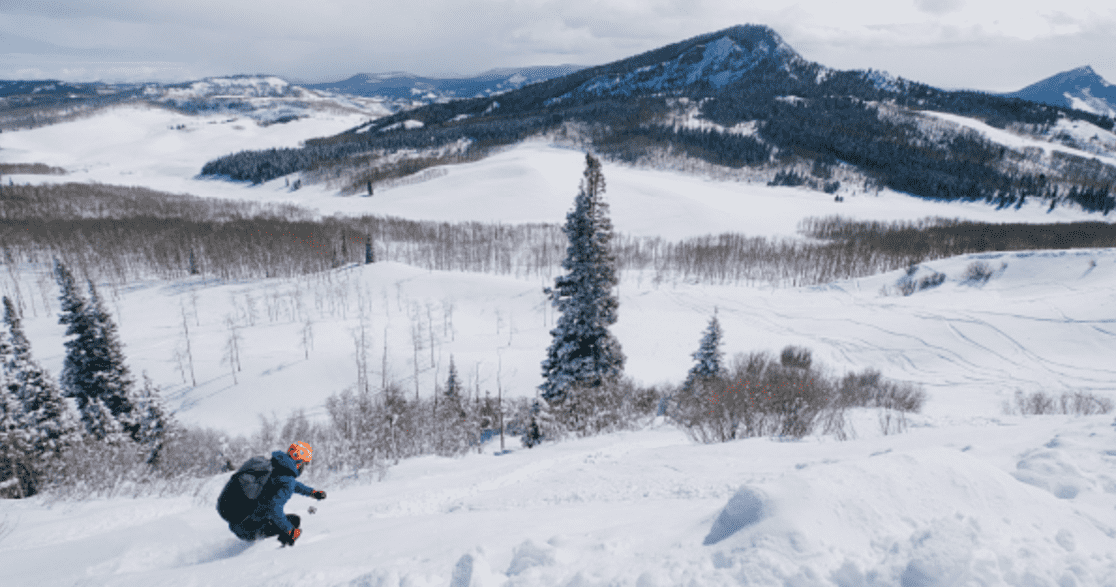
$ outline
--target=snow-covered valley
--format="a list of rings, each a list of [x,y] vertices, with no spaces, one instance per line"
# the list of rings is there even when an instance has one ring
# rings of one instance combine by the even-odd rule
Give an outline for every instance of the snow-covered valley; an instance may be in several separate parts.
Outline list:
[[[667,282],[629,271],[619,285],[620,319],[613,329],[628,358],[626,373],[644,384],[679,382],[691,364],[703,327],[716,308],[729,354],[799,345],[812,349],[815,359],[838,373],[876,367],[891,379],[922,385],[930,397],[902,434],[884,434],[877,409],[854,410],[850,440],[814,435],[799,441],[759,438],[702,446],[661,418],[643,430],[523,448],[512,438],[504,455],[495,441],[462,458],[422,457],[391,466],[382,479],[369,472],[344,478],[312,478],[330,495],[313,516],[297,495],[287,509],[303,516],[305,533],[293,550],[269,541],[247,547],[230,534],[213,508],[225,476],[212,478],[178,496],[62,501],[45,498],[0,501],[0,559],[5,585],[267,585],[439,586],[898,585],[1116,585],[1116,428],[1112,416],[1023,416],[1004,413],[1015,393],[1082,391],[1116,399],[1116,249],[973,254],[924,264],[946,276],[944,284],[903,297],[895,289],[903,271],[809,288],[780,289]],[[471,390],[533,397],[555,316],[542,292],[547,280],[426,270],[379,262],[295,280],[141,282],[115,289],[109,298],[133,372],[148,372],[182,422],[248,435],[264,415],[304,408],[320,418],[324,399],[357,381],[354,335],[363,322],[370,334],[376,371],[426,395],[444,378],[451,354]],[[14,176],[14,182],[69,181],[125,184],[208,197],[291,202],[329,214],[377,214],[443,221],[562,222],[576,192],[584,154],[540,143],[522,145],[425,181],[377,192],[373,198],[341,197],[315,184],[292,192],[281,178],[260,186],[194,179],[206,159],[240,149],[290,145],[357,125],[359,118],[329,115],[266,127],[151,110],[120,109],[75,122],[0,135],[0,162],[42,162],[67,169],[67,176]],[[801,219],[838,213],[851,218],[893,220],[938,216],[1035,223],[1096,217],[1035,204],[1000,212],[985,204],[933,203],[893,193],[851,194],[841,204],[821,192],[718,181],[605,163],[613,224],[623,233],[672,239],[727,231],[792,238]],[[56,375],[62,367],[63,335],[54,283],[24,266],[17,285],[27,304],[24,322],[37,357]],[[243,351],[236,383],[222,356],[229,318],[239,324]],[[179,354],[189,324],[197,386],[187,385]],[[975,260],[996,270],[986,284],[966,282],[962,275]],[[307,322],[313,323],[313,347],[299,346]],[[17,286],[8,272],[5,295]]]

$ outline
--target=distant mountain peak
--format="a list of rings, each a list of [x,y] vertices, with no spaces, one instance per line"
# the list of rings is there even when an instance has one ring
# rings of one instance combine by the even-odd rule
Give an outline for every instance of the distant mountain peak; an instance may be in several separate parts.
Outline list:
[[[1116,87],[1102,77],[1088,64],[1045,78],[1018,91],[1004,95],[1043,103],[1074,108],[1111,117],[1116,117]]]
[[[556,102],[578,95],[619,96],[642,92],[674,91],[699,84],[723,87],[742,78],[750,71],[763,66],[788,71],[807,62],[772,29],[764,25],[746,24],[731,27],[695,37],[623,60],[587,70],[593,77],[572,91],[552,100]]]

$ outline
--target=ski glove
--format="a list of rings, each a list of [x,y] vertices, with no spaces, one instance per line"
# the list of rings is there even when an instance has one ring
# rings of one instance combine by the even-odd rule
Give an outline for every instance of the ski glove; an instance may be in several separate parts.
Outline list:
[[[326,493],[320,490],[316,490],[311,493],[310,497],[320,501],[326,499]]]
[[[281,543],[285,546],[293,546],[296,540],[300,537],[301,533],[301,529],[295,528],[288,534],[281,533],[278,538]]]

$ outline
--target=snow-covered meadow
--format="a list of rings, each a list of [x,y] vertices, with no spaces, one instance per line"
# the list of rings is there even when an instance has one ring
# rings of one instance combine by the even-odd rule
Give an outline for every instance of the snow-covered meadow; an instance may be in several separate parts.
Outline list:
[[[661,419],[645,430],[524,448],[513,438],[506,454],[493,444],[459,459],[424,457],[393,465],[384,476],[334,480],[316,515],[307,515],[308,500],[295,496],[287,510],[303,515],[305,533],[292,550],[271,541],[245,546],[228,532],[213,507],[224,478],[211,478],[195,495],[67,502],[42,498],[0,502],[0,557],[5,585],[352,585],[356,586],[803,585],[1116,585],[1116,430],[1112,416],[1016,416],[1003,413],[1015,393],[1084,391],[1116,399],[1116,251],[1110,249],[974,255],[925,264],[948,277],[942,285],[904,297],[895,290],[901,271],[811,288],[779,289],[664,282],[631,272],[620,283],[620,320],[614,328],[628,358],[626,373],[645,384],[682,380],[707,320],[717,309],[728,354],[803,345],[835,373],[875,367],[891,378],[923,385],[930,398],[903,434],[884,434],[876,410],[856,410],[853,438],[753,439],[701,446]],[[373,382],[386,375],[426,396],[445,375],[451,354],[471,391],[533,396],[554,316],[542,293],[543,281],[490,275],[427,271],[383,262],[296,280],[142,282],[112,291],[111,304],[132,370],[150,374],[181,421],[245,434],[254,431],[259,415],[302,409],[319,416],[324,399],[357,381],[354,336],[363,324],[372,338]],[[535,142],[456,168],[426,182],[379,191],[374,198],[340,197],[317,185],[290,192],[281,179],[256,187],[193,178],[206,160],[238,149],[284,146],[356,125],[358,119],[327,115],[264,128],[154,110],[116,109],[94,118],[0,136],[0,162],[43,162],[70,170],[69,176],[15,176],[14,181],[100,181],[204,196],[299,203],[326,213],[386,214],[418,219],[561,223],[572,202],[584,163],[583,154]],[[1088,217],[1064,208],[1049,214],[1039,205],[1001,212],[981,204],[939,204],[890,193],[849,195],[842,204],[817,192],[726,182],[604,164],[614,224],[620,232],[672,239],[731,230],[753,235],[792,236],[801,218],[834,214],[884,220],[937,216],[1040,222]],[[37,357],[57,375],[63,356],[54,285],[27,267],[19,281],[28,304],[24,323]],[[223,358],[231,318],[243,339],[237,382]],[[183,321],[189,326],[197,386],[185,384]],[[973,261],[986,261],[995,271],[986,283],[965,283],[962,276]],[[302,344],[308,322],[313,345]]]

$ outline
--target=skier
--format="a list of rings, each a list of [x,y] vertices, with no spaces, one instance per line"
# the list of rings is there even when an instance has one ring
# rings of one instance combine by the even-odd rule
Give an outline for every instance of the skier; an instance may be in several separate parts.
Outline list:
[[[299,516],[292,514],[284,515],[283,507],[294,493],[309,496],[320,501],[326,499],[326,492],[309,488],[295,479],[311,461],[313,452],[308,444],[302,441],[291,444],[287,452],[276,451],[271,454],[271,473],[260,493],[255,508],[248,517],[237,523],[229,523],[230,530],[242,540],[251,541],[266,537],[276,536],[283,545],[292,546],[301,534]]]

